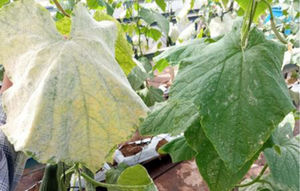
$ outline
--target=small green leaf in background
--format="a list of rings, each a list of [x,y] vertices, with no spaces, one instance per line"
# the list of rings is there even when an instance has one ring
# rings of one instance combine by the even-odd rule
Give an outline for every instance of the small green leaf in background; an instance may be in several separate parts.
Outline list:
[[[293,114],[290,113],[278,127],[272,135],[273,143],[280,149],[280,153],[273,148],[269,148],[265,149],[264,153],[271,172],[271,176],[275,182],[279,183],[287,187],[292,191],[297,191],[300,187],[300,182],[299,184],[300,176],[300,145],[299,134],[297,137],[293,137],[293,130],[295,122]]]
[[[106,9],[107,14],[111,16],[112,16],[114,11],[114,6],[113,8],[110,4],[103,0],[87,0],[87,2],[88,8],[92,9],[96,9],[100,6],[101,7],[105,7]]]
[[[155,40],[156,41],[158,41],[161,37],[161,32],[158,30],[154,28],[150,28],[147,32],[147,34],[146,35],[151,38]]]
[[[129,82],[130,82],[131,85],[134,90],[139,90],[147,78],[148,74],[144,71],[138,66],[137,66],[135,67],[134,67],[128,75],[127,77]]]
[[[100,6],[105,6],[105,2],[102,0],[87,0],[87,2],[88,8],[93,9],[95,9]]]
[[[222,3],[225,8],[226,8],[229,1],[230,0],[222,0]]]
[[[163,95],[163,91],[157,88],[150,86],[148,89],[147,87],[142,90],[141,89],[138,93],[144,102],[148,107],[152,106],[157,102],[163,102],[164,100]]]
[[[65,16],[65,17],[62,18],[57,21],[56,22],[56,27],[59,32],[64,35],[68,36],[70,34],[71,28],[71,20],[70,18]]]
[[[156,63],[152,69],[154,71],[157,69],[158,72],[162,72],[165,68],[169,66],[169,62],[165,59],[162,59],[157,62]]]
[[[154,23],[157,23],[158,26],[166,36],[168,35],[169,31],[169,21],[164,16],[159,13],[149,9],[144,8],[140,8],[139,15],[142,19],[150,25]]]
[[[110,187],[108,185],[108,191],[157,191],[157,189],[151,178],[148,174],[147,170],[141,165],[137,165],[126,168],[122,173],[121,173],[117,181],[118,188],[114,186]],[[124,186],[123,188],[121,187]]]
[[[263,14],[264,12],[265,14],[265,12],[268,7],[263,1],[259,1],[261,2],[257,2],[256,13],[255,11],[254,19],[253,17],[254,22],[258,22],[258,20],[259,16]],[[244,11],[247,9],[251,1],[247,0],[236,0],[237,4],[238,3],[240,7],[244,9]],[[272,0],[266,0],[270,3],[272,3]]]
[[[4,68],[2,64],[0,64],[0,81],[3,81],[4,72]]]
[[[160,7],[162,11],[165,11],[166,9],[166,4],[164,0],[155,0],[156,4]]]
[[[293,3],[293,8],[298,12],[300,12],[300,0],[294,0]]]
[[[173,163],[180,162],[186,160],[190,160],[194,158],[197,153],[188,145],[184,137],[179,137],[164,145],[159,149],[159,153],[164,154],[168,154],[171,156],[172,160]]]
[[[118,34],[117,39],[115,45],[115,57],[121,67],[127,76],[130,72],[136,65],[132,58],[134,54],[130,45],[127,41],[126,37],[121,24],[114,18],[100,11],[96,11],[96,12],[94,15],[94,19],[98,21],[106,20],[111,21],[113,21],[117,26],[118,30]]]
[[[10,0],[0,0],[0,8],[4,5],[10,3]]]
[[[144,68],[147,73],[148,71],[148,73],[152,71],[152,66],[148,58],[146,57],[140,57],[138,60],[142,63],[143,67]]]
[[[207,42],[206,44],[204,39],[195,39],[179,45],[169,48],[167,50],[155,57],[154,58],[154,62],[155,60],[156,64],[154,68],[161,72],[168,64],[172,65],[172,66],[180,64],[182,61],[191,56],[201,52],[203,49],[208,43]]]
[[[169,133],[172,135],[177,135],[184,132],[189,126],[199,119],[199,114],[198,109],[192,102],[188,101],[183,102],[183,101],[172,100],[167,102],[159,107],[155,108],[148,116],[142,124],[140,128],[140,133],[144,135],[156,135],[165,133]]]
[[[116,184],[119,177],[124,170],[129,167],[128,165],[124,163],[120,163],[116,168],[113,168],[107,171],[106,174],[106,183],[112,184]]]

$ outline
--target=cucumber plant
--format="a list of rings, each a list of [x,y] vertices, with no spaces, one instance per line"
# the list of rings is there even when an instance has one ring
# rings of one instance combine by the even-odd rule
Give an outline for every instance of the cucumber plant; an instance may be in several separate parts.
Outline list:
[[[91,178],[87,172],[95,173],[109,157],[109,153],[114,146],[128,138],[134,132],[139,124],[139,118],[145,116],[148,108],[131,87],[124,72],[127,67],[116,61],[115,51],[122,40],[118,40],[120,31],[114,21],[95,21],[83,4],[77,4],[72,13],[72,26],[68,39],[58,32],[49,11],[32,0],[20,0],[4,6],[0,9],[0,38],[3,42],[0,46],[0,59],[7,75],[14,85],[3,94],[3,102],[7,115],[7,122],[1,129],[13,145],[16,151],[22,151],[41,162],[53,164],[61,162],[72,167],[64,173],[69,174],[74,172],[79,176],[83,176],[92,186],[86,186],[92,189],[96,186],[108,186],[110,191],[137,190],[156,190],[155,186],[144,168],[139,165],[125,169],[119,177],[116,184],[98,183]],[[60,165],[47,168],[49,175],[60,174],[61,169]],[[139,181],[133,182],[131,178],[133,174],[139,177]],[[64,184],[59,183],[58,189],[66,190]],[[50,180],[57,183],[62,179],[60,177]],[[49,187],[45,184],[42,188]]]
[[[111,148],[130,136],[140,124],[139,117],[146,117],[147,106],[132,88],[126,77],[136,64],[132,59],[132,51],[128,45],[121,26],[115,19],[97,10],[93,18],[82,4],[75,5],[77,1],[70,1],[69,8],[60,5],[57,0],[53,0],[62,14],[57,13],[54,22],[49,12],[31,0],[20,0],[9,4],[6,0],[0,10],[0,60],[14,86],[3,94],[3,101],[8,117],[6,125],[2,129],[17,151],[22,151],[44,163],[59,164],[47,167],[49,176],[58,176],[47,183],[47,175],[42,187],[49,190],[48,183],[55,182],[57,190],[67,190],[64,180],[72,173],[85,179],[87,190],[94,190],[96,186],[102,186],[111,191],[156,191],[156,187],[144,168],[139,165],[123,169],[110,181],[103,183],[94,180],[93,175],[111,155]],[[169,100],[152,111],[141,125],[140,132],[146,135],[165,133],[176,135],[183,133],[183,137],[175,140],[162,148],[163,152],[170,153],[175,162],[195,158],[200,172],[212,191],[230,190],[236,186],[242,188],[296,191],[299,187],[299,136],[293,137],[293,123],[287,114],[294,110],[284,81],[281,75],[281,67],[285,45],[266,39],[263,33],[251,25],[266,8],[270,9],[270,0],[235,0],[245,12],[243,22],[237,22],[229,33],[212,41],[201,39],[170,49],[161,54],[157,59],[180,67],[179,72],[171,88]],[[253,180],[239,183],[261,152],[264,152],[267,162],[260,175]],[[90,9],[105,8],[108,14],[112,15],[114,7],[119,7],[120,3],[98,1],[86,1]],[[139,16],[150,25],[161,16],[139,6],[138,2],[134,6],[140,12]],[[285,42],[285,38],[278,33],[273,23],[272,29],[281,42]],[[167,25],[157,23],[163,33],[167,34]],[[267,176],[263,175],[268,166],[272,173]],[[161,1],[157,0],[160,8],[164,9],[165,5]],[[71,166],[63,174],[64,165]]]

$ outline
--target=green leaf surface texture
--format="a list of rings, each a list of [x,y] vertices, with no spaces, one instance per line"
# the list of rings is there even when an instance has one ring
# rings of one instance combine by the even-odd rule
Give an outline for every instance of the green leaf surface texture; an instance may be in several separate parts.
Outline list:
[[[156,63],[158,62],[162,62],[160,61],[165,60],[172,66],[177,65],[185,61],[185,59],[189,59],[192,56],[202,52],[203,50],[207,45],[207,43],[205,43],[204,39],[195,39],[173,47],[169,48],[157,56],[153,58]]]
[[[142,124],[139,130],[141,134],[146,135],[157,135],[165,133],[169,133],[172,135],[178,135],[183,132],[195,122],[199,120],[199,114],[198,109],[192,102],[188,101],[183,101],[176,100],[165,103],[158,105],[148,116]]]
[[[70,18],[65,16],[65,17],[62,18],[57,21],[56,22],[56,27],[59,32],[64,35],[68,36],[70,34],[71,30],[71,20]]]
[[[295,123],[291,123],[287,120],[284,120],[285,123],[281,123],[272,135],[272,139],[277,148],[279,146],[279,152],[274,149],[274,147],[265,149],[264,154],[266,158],[268,164],[271,171],[271,176],[275,182],[279,183],[285,186],[291,191],[298,191],[300,187],[300,145],[299,134],[297,137],[293,137],[293,127]],[[293,117],[292,113],[290,117]],[[290,116],[285,117],[289,118]]]
[[[9,0],[0,0],[0,8],[6,4],[7,4],[11,1]]]
[[[157,191],[157,189],[151,178],[148,174],[147,170],[141,165],[134,165],[136,166],[129,167],[124,170],[120,175],[117,181],[117,186],[108,187],[108,191]]]
[[[197,152],[196,158],[196,162],[199,170],[202,176],[207,183],[211,191],[230,191],[244,176],[248,172],[253,162],[257,159],[258,155],[257,153],[252,159],[242,166],[242,167],[239,171],[235,172],[228,170],[224,163],[215,150],[213,146],[206,136],[199,123],[195,123],[186,130],[185,135],[186,140],[190,146]]]
[[[145,70],[144,70],[138,66],[134,67],[128,75],[127,77],[129,82],[130,82],[131,85],[134,90],[138,90],[142,88],[141,87],[144,83],[148,76],[148,72],[147,74]]]
[[[171,158],[173,163],[180,162],[186,160],[190,160],[194,158],[196,154],[196,153],[187,143],[185,139],[185,137],[179,137],[164,145],[159,149],[159,153],[166,154],[170,154]]]
[[[283,78],[280,70],[283,59],[284,47],[281,45],[265,39],[263,33],[254,28],[250,33],[248,45],[243,51],[241,48],[239,27],[235,25],[232,31],[218,41],[207,45],[201,52],[195,51],[198,54],[192,54],[181,63],[179,71],[174,83],[171,88],[170,93],[170,99],[175,100],[188,100],[193,101],[196,106],[200,108],[201,125],[207,138],[210,140],[220,157],[224,162],[228,170],[235,172],[239,171],[247,161],[251,160],[257,152],[267,140],[280,121],[294,108],[292,104]]]
[[[168,35],[169,31],[169,22],[164,16],[159,13],[149,9],[143,8],[141,8],[139,12],[139,16],[146,22],[150,25],[156,22],[158,26],[165,35]]]
[[[163,102],[164,100],[163,95],[163,91],[160,89],[150,86],[149,88],[145,88],[139,91],[138,93],[144,102],[148,107],[152,106],[157,102]]]
[[[106,175],[106,177],[105,182],[109,184],[116,184],[118,179],[120,175],[125,169],[129,167],[128,165],[124,163],[120,163],[116,168],[113,168],[107,171],[105,175]]]
[[[115,57],[121,67],[127,76],[131,71],[136,65],[134,61],[133,60],[133,54],[132,48],[128,42],[127,42],[125,34],[121,25],[116,19],[111,16],[104,13],[100,11],[96,11],[96,13],[94,15],[94,19],[98,21],[103,21],[105,20],[112,21],[116,24],[118,29],[118,33],[115,45]]]
[[[156,4],[160,7],[162,11],[165,11],[166,7],[166,3],[165,0],[155,0]]]
[[[148,109],[140,98],[132,89],[125,75],[115,59],[114,53],[117,28],[113,22],[109,21],[97,22],[91,17],[86,9],[80,3],[75,9],[72,18],[72,28],[69,40],[65,39],[57,30],[49,12],[44,8],[31,0],[20,0],[0,9],[0,59],[10,79],[14,85],[3,94],[3,101],[7,116],[7,124],[1,128],[17,151],[22,151],[30,153],[42,163],[63,161],[67,163],[80,162],[94,172],[101,167],[106,155],[114,145],[126,140],[134,131],[139,122],[139,118],[145,115]]]

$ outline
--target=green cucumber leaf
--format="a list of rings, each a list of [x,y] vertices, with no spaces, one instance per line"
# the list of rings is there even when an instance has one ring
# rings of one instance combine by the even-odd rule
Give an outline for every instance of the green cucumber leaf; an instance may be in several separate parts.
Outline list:
[[[162,72],[165,68],[169,66],[169,64],[167,60],[166,59],[162,59],[157,62],[156,63],[152,69],[153,71],[157,70],[158,72]]]
[[[117,184],[111,186],[107,185],[108,191],[157,191],[157,189],[151,178],[148,174],[146,169],[141,165],[134,165],[136,166],[129,167],[124,170],[120,175],[117,181]]]
[[[283,60],[284,46],[270,40],[266,40],[262,32],[258,31],[256,28],[252,29],[249,36],[248,45],[244,50],[241,49],[239,25],[234,25],[233,30],[215,43],[208,44],[201,52],[196,51],[182,61],[180,67],[178,74],[170,90],[170,100],[186,100],[193,101],[196,106],[200,108],[201,124],[206,135],[229,170],[235,172],[239,171],[247,161],[251,160],[258,151],[269,138],[272,132],[287,113],[294,109],[284,80],[281,74],[281,67]]]
[[[159,13],[149,9],[144,8],[140,8],[139,15],[142,19],[150,25],[154,23],[157,23],[158,26],[165,35],[168,35],[169,31],[169,22],[164,16]]]
[[[190,160],[194,158],[197,153],[188,145],[184,137],[179,137],[164,145],[159,149],[159,153],[164,154],[169,154],[171,157],[173,163],[180,162],[186,160]]]
[[[165,11],[166,7],[166,4],[164,0],[155,0],[156,4],[160,7],[162,11]]]
[[[131,85],[134,90],[139,90],[145,81],[147,79],[148,75],[145,70],[144,72],[143,69],[138,66],[137,66],[133,68],[127,77],[129,82],[130,82]]]
[[[56,21],[55,25],[56,23],[56,27],[59,32],[64,35],[68,36],[70,34],[71,30],[71,20],[70,18],[65,16],[65,17],[62,18],[57,21]]]
[[[148,107],[152,106],[156,103],[162,102],[164,101],[163,92],[162,90],[151,86],[148,89],[147,87],[137,92],[140,96],[144,102]]]
[[[209,43],[205,43],[205,40],[203,39],[195,39],[179,45],[169,48],[165,51],[158,55],[159,56],[154,57],[154,61],[157,63],[159,63],[165,60],[171,65],[173,66],[182,63],[180,62],[184,62],[185,59],[189,59],[192,56],[202,52],[204,47]]]
[[[287,118],[293,118],[293,114],[289,115],[285,119],[285,123],[281,123],[271,136],[275,145],[273,148],[269,148],[265,149],[264,153],[271,172],[271,176],[275,182],[279,183],[285,186],[292,191],[297,191],[300,186],[300,141],[297,137],[293,137],[293,127],[295,123],[291,123]]]
[[[174,101],[169,101],[165,104],[160,105],[160,107],[156,107],[147,117],[141,125],[139,130],[142,135],[156,135],[164,133],[169,133],[172,135],[177,135],[184,132],[187,128],[193,124],[195,120],[199,120],[199,114],[198,109],[192,102],[188,101],[182,101],[172,100]]]
[[[96,9],[100,6],[105,6],[105,1],[103,0],[88,0],[86,1],[87,3],[88,8],[92,9]]]
[[[233,172],[229,171],[209,140],[208,140],[198,122],[193,125],[189,127],[185,133],[186,140],[191,147],[198,153],[196,156],[196,162],[199,170],[202,176],[208,185],[211,191],[230,191],[244,176],[248,171],[252,164],[257,158],[259,154],[257,154],[249,161],[237,172]]]
[[[118,30],[118,34],[115,45],[115,57],[121,67],[127,76],[130,73],[131,71],[136,65],[134,61],[133,60],[133,53],[132,48],[126,39],[125,33],[123,30],[122,26],[116,19],[111,16],[104,13],[100,11],[96,11],[94,15],[94,19],[98,21],[105,21],[103,20],[113,21],[117,26]]]
[[[0,9],[0,58],[8,75],[14,86],[5,92],[2,97],[7,116],[7,124],[1,128],[16,150],[30,153],[42,163],[63,161],[68,164],[80,163],[94,172],[100,168],[106,159],[105,157],[112,147],[125,140],[134,133],[140,122],[139,118],[145,116],[148,109],[138,95],[134,92],[121,68],[115,60],[114,49],[118,31],[114,22],[108,21],[96,22],[82,4],[78,4],[73,12],[72,21],[72,27],[69,39],[65,39],[57,30],[49,11],[31,0],[23,0],[14,2]]]
[[[119,177],[123,171],[129,167],[128,165],[124,163],[120,163],[116,168],[113,168],[107,171],[106,173],[106,177],[105,182],[111,184],[116,184],[118,180]]]
[[[149,31],[148,29],[146,35],[151,38],[155,40],[156,41],[157,41],[161,38],[161,34],[162,35],[160,31],[154,28],[150,28]]]
[[[11,2],[9,1],[11,0],[0,0],[0,8],[5,5]]]

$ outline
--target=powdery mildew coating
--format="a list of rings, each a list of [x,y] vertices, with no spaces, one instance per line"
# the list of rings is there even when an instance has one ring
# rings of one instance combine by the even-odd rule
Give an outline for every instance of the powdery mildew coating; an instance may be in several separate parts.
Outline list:
[[[105,157],[112,147],[128,138],[135,129],[139,122],[139,118],[145,115],[147,108],[137,94],[133,91],[122,70],[115,59],[114,52],[117,29],[114,23],[109,21],[96,22],[82,5],[78,5],[73,12],[70,39],[66,40],[57,31],[54,23],[48,11],[31,0],[22,0],[10,4],[0,10],[0,59],[10,79],[14,84],[3,96],[3,100],[8,117],[6,126],[1,127],[8,138],[14,145],[16,150],[29,152],[41,162],[50,162],[65,161],[66,163],[81,162],[93,171],[99,169],[104,161]]]

